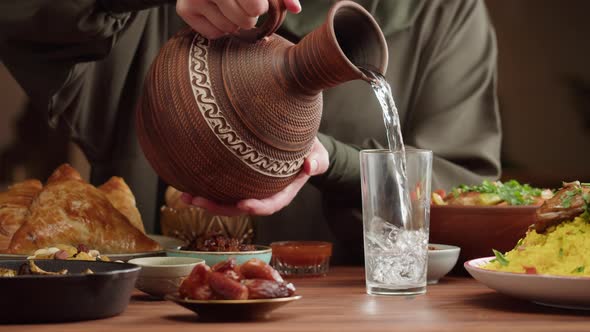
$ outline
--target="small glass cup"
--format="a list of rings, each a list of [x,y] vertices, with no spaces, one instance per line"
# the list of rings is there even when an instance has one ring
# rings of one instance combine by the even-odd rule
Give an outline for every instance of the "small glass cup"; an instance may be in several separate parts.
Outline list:
[[[323,276],[328,273],[330,258],[332,254],[332,243],[319,241],[284,241],[280,242],[274,242],[270,244],[272,251],[271,265],[283,276],[288,277],[310,277]]]
[[[366,285],[367,293],[375,295],[414,295],[426,293],[431,180],[432,166],[432,152],[428,150],[414,149],[407,149],[405,154],[406,164],[406,182],[401,171],[404,153],[387,150],[364,150],[360,152],[365,260]]]

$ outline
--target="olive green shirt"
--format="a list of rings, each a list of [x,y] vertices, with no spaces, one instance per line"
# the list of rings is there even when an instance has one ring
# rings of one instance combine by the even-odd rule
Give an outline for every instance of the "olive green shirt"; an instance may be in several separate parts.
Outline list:
[[[46,115],[48,123],[69,130],[70,136],[81,146],[92,166],[92,182],[100,183],[113,175],[123,176],[133,190],[148,231],[157,230],[158,178],[144,158],[135,136],[133,121],[135,103],[141,91],[143,79],[159,48],[184,24],[175,12],[174,5],[165,0],[22,0],[0,4],[0,57],[29,96],[36,109]],[[501,128],[496,95],[496,40],[482,0],[358,0],[377,20],[386,36],[390,57],[387,78],[391,85],[400,115],[405,145],[434,150],[433,187],[447,189],[459,183],[476,183],[485,178],[498,178],[500,171]],[[322,239],[335,242],[335,262],[356,263],[362,261],[362,215],[360,209],[359,149],[386,146],[386,140],[381,111],[369,85],[355,80],[324,92],[324,111],[319,138],[330,153],[330,168],[326,174],[313,178],[288,207],[272,216],[257,219],[257,243],[267,243],[274,240]],[[294,42],[323,22],[332,0],[302,0],[302,14],[288,16],[279,33]]]

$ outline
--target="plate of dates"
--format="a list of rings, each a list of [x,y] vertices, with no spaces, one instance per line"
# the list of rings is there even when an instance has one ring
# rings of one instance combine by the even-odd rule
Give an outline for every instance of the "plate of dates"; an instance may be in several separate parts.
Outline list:
[[[181,284],[177,293],[166,295],[166,299],[176,303],[196,313],[200,320],[229,321],[267,319],[272,311],[288,303],[301,299],[301,296],[296,294],[296,290],[293,284],[284,281],[280,274],[269,265],[260,259],[252,258],[239,266],[233,257],[225,261],[220,262],[210,267],[204,264],[198,264]]]

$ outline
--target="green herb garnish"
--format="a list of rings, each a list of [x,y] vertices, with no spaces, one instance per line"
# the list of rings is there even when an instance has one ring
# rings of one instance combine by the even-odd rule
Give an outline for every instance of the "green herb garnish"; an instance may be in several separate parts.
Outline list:
[[[519,248],[522,244],[524,242],[524,238],[520,238],[514,248],[515,249]]]
[[[585,268],[585,266],[580,266],[578,267],[571,272],[573,273],[580,273],[584,272]]]
[[[564,254],[563,249],[564,248],[560,248],[559,251],[559,257],[562,258]]]
[[[495,256],[497,260],[502,266],[506,266],[509,264],[509,260],[506,259],[504,255],[500,252],[494,249],[492,249]]]
[[[535,202],[535,197],[541,196],[542,190],[538,188],[534,188],[527,184],[522,185],[517,180],[511,180],[503,183],[499,181],[494,182],[485,180],[479,185],[472,185],[474,186],[462,185],[458,186],[452,189],[454,196],[457,197],[462,193],[467,192],[472,192],[492,194],[498,195],[502,201],[504,201],[511,205],[529,205]]]
[[[564,208],[569,208],[571,205],[571,200],[572,200],[571,196],[567,196],[569,197],[565,197],[562,201],[561,206]]]
[[[570,208],[572,199],[577,195],[582,193],[582,190],[579,188],[576,189],[571,191],[566,192],[564,197],[561,202],[561,206],[564,208]]]

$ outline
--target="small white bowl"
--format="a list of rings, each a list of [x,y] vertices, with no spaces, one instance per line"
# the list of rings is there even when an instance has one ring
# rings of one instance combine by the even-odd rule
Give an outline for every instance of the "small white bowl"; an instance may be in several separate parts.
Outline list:
[[[456,264],[460,253],[460,248],[456,246],[437,244],[429,244],[429,248],[433,246],[434,250],[430,249],[428,251],[428,259],[427,282],[429,284],[435,284],[444,276],[451,271]]]
[[[177,292],[180,285],[184,278],[188,276],[196,265],[205,263],[203,259],[187,257],[146,257],[129,260],[128,263],[141,266],[140,274],[135,285],[137,289],[150,295],[157,298],[162,298],[168,294]]]

